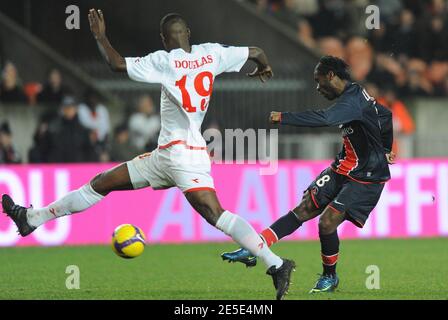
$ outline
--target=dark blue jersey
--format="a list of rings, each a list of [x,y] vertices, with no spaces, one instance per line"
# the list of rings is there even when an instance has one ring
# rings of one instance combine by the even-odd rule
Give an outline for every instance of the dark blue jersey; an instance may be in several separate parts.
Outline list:
[[[342,94],[334,104],[327,109],[322,110],[299,112],[285,112],[281,114],[281,124],[305,127],[318,127],[337,126],[342,130],[343,144],[342,150],[336,157],[331,166],[333,170],[340,174],[345,175],[362,182],[384,182],[390,179],[390,174],[387,160],[385,154],[391,152],[393,138],[392,113],[386,108],[377,103],[361,86],[355,83],[349,83]]]

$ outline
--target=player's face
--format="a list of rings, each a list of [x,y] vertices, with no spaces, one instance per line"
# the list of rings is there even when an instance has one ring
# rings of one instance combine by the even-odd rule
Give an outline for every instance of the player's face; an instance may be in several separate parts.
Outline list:
[[[332,85],[331,79],[333,78],[332,74],[328,73],[330,74],[324,75],[319,73],[316,68],[314,72],[314,79],[317,84],[316,89],[319,93],[329,100],[333,100],[338,97],[337,96],[336,88]]]

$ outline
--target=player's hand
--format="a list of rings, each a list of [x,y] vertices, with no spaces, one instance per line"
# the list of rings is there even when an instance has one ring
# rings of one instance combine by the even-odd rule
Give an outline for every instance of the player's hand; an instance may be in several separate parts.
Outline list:
[[[259,77],[261,81],[263,83],[272,78],[274,74],[273,73],[272,68],[268,65],[263,67],[261,66],[257,66],[252,72],[247,74],[247,76],[252,77]]]
[[[97,40],[102,38],[105,37],[105,32],[106,30],[104,18],[103,14],[101,10],[91,9],[90,8],[88,16],[90,28],[93,35]]]
[[[281,112],[272,111],[270,114],[270,122],[273,123],[280,123],[281,119]]]
[[[392,150],[391,152],[386,154],[387,162],[390,164],[395,164],[395,159],[396,155]]]

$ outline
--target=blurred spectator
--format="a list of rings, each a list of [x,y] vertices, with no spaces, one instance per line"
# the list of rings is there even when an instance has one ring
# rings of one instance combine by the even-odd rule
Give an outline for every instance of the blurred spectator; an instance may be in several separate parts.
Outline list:
[[[37,97],[37,102],[40,103],[53,106],[59,106],[64,96],[69,94],[68,88],[63,84],[61,72],[58,69],[54,68],[50,70],[47,76],[47,80],[42,90]]]
[[[79,120],[82,125],[93,132],[92,139],[97,144],[104,145],[108,136],[110,129],[110,118],[108,110],[104,105],[100,103],[99,97],[93,90],[88,90],[85,95],[85,103],[81,103],[78,110]]]
[[[381,20],[379,29],[374,29],[370,30],[368,37],[370,43],[376,52],[386,53],[391,51],[394,44],[394,37],[393,39],[394,34],[388,25],[387,25]]]
[[[137,148],[141,150],[145,149],[150,150],[154,149],[157,145],[157,140],[160,129],[160,117],[156,113],[151,95],[143,95],[138,99],[137,106],[137,112],[131,115],[129,119],[129,130],[132,144]]]
[[[48,129],[49,131],[50,147],[48,160],[51,162],[60,162],[64,163],[71,162],[90,162],[97,161],[98,159],[91,142],[88,130],[81,125],[78,118],[78,109],[76,101],[73,97],[68,96],[63,98],[60,115],[54,120],[50,124]]]
[[[417,43],[415,40],[416,35],[415,20],[414,16],[411,10],[405,9],[400,13],[400,22],[395,32],[392,32],[393,36],[393,42],[390,46],[390,49],[384,51],[391,51],[399,55],[404,55],[410,57],[416,56],[418,52],[418,48]]]
[[[396,135],[396,139],[394,139],[393,151],[397,154],[402,153],[401,146],[399,145],[400,135],[412,135],[415,131],[415,126],[414,122],[405,105],[402,101],[398,99],[393,89],[394,88],[386,88],[382,97],[378,98],[377,101],[384,106],[390,109],[392,113],[393,118],[393,122],[394,132]]]
[[[317,13],[319,9],[319,4],[318,0],[295,0],[295,8],[296,12],[302,16],[307,16],[305,17],[311,16],[317,14]]]
[[[306,46],[309,48],[314,49],[316,48],[316,42],[313,36],[313,31],[311,26],[306,19],[302,19],[297,22],[298,39]]]
[[[17,70],[14,64],[10,62],[7,62],[4,67],[2,74],[2,81],[0,87],[0,102],[5,103],[27,103],[27,98],[22,89],[19,85]]]
[[[0,163],[21,163],[21,158],[19,154],[14,147],[12,143],[12,136],[9,124],[8,122],[3,122],[0,126]]]
[[[320,52],[324,55],[330,55],[341,58],[341,59],[345,60],[345,49],[343,43],[338,39],[334,37],[324,37],[319,40],[319,48]]]
[[[28,159],[30,163],[45,163],[49,162],[49,159],[51,147],[51,136],[49,130],[49,126],[52,121],[54,117],[53,113],[47,113],[42,116],[38,124],[33,137],[33,145],[28,153]]]
[[[346,49],[346,59],[347,63],[351,66],[351,72],[354,79],[358,81],[365,79],[369,73],[372,67],[373,61],[373,53],[371,47],[365,39],[358,37],[353,37],[347,42]]]
[[[280,9],[276,10],[275,15],[280,19],[289,24],[291,27],[296,28],[300,17],[299,16],[297,12],[295,4],[295,0],[284,0],[282,4],[279,8]]]
[[[410,134],[414,133],[415,129],[414,122],[405,105],[402,101],[398,99],[393,89],[388,87],[384,92],[383,96],[378,98],[378,102],[383,105],[389,108],[393,115],[393,121],[394,129],[397,133],[406,134]]]
[[[391,57],[387,55],[383,54],[377,54],[374,60],[374,63],[368,75],[367,76],[367,80],[376,84],[382,87],[395,87],[398,80],[403,87],[403,81],[406,81],[406,73],[404,68],[395,60]]]
[[[329,54],[343,58],[351,65],[353,78],[357,81],[367,80],[381,86],[393,86],[400,95],[413,96],[443,96],[445,92],[445,64],[448,60],[448,1],[444,0],[377,0],[373,2],[366,0],[285,0],[281,1],[263,0],[251,0],[257,2],[258,9],[268,11],[291,26],[297,33],[297,39],[308,48],[319,50],[321,54]],[[366,30],[365,23],[366,14],[365,9],[370,3],[380,7],[380,29]],[[423,69],[415,67],[415,60],[423,61]],[[368,43],[363,39],[368,36]]]
[[[140,152],[140,150],[133,146],[130,142],[129,137],[129,133],[128,129],[126,125],[120,125],[115,128],[114,133],[114,137],[110,153],[110,157],[111,161],[126,161],[131,159],[137,156]]]
[[[400,0],[377,0],[375,4],[380,8],[381,12],[381,19],[383,19],[388,23],[393,23],[395,18],[399,16],[400,12],[402,9],[402,1]]]
[[[345,3],[343,0],[334,0],[330,1],[319,1],[319,11],[314,15],[309,18],[315,34],[318,38],[326,36],[336,36],[342,38],[347,37],[350,31],[350,28],[353,24],[353,18],[347,9],[350,4]]]
[[[418,59],[410,59],[407,64],[407,76],[408,80],[407,87],[404,89],[403,94],[409,96],[428,96],[433,94],[433,87],[429,80],[426,77],[427,64],[423,61]]]
[[[434,94],[438,96],[445,96],[446,94],[444,86],[445,84],[445,80],[448,75],[448,62],[443,62],[435,61],[431,63],[431,64],[427,69],[426,75],[428,79],[431,83],[434,89]]]

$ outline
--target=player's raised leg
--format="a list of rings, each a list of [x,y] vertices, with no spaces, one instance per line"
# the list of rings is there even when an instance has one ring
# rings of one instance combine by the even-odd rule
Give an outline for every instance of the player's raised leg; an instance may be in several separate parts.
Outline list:
[[[336,265],[338,260],[339,250],[339,238],[337,232],[337,228],[342,222],[346,220],[346,213],[338,210],[330,205],[328,205],[322,214],[319,221],[319,237],[321,245],[321,253],[323,270],[322,274],[317,281],[313,289],[311,289],[310,293],[325,292],[331,292],[338,287],[339,281],[336,271]]]
[[[277,220],[268,228],[262,231],[260,235],[265,243],[269,247],[281,239],[291,234],[295,231],[305,222],[312,219],[320,214],[322,210],[316,207],[310,195],[309,191],[306,191],[300,204],[295,208]],[[225,252],[221,255],[222,259],[231,262],[239,262],[244,263],[248,268],[256,265],[257,258],[250,253],[247,249],[241,248],[232,252]]]
[[[271,275],[277,292],[277,299],[282,299],[287,292],[290,284],[291,272],[295,269],[295,265],[294,261],[280,258],[272,252],[249,223],[241,217],[228,211],[223,209],[220,204],[215,192],[210,190],[200,190],[202,191],[186,192],[185,194],[187,199],[196,211],[197,211],[211,224],[228,235],[241,246],[263,261],[268,269],[267,274]]]
[[[10,196],[6,194],[2,196],[2,201],[3,211],[16,223],[19,232],[22,236],[26,236],[31,233],[38,227],[46,222],[62,216],[84,211],[97,203],[112,191],[125,190],[130,190],[134,189],[128,168],[127,163],[123,163],[111,169],[101,173],[96,176],[88,183],[76,190],[70,192],[64,196],[45,207],[37,209],[35,208],[26,208],[20,205],[16,205]],[[139,187],[149,186],[149,184],[141,185]]]

